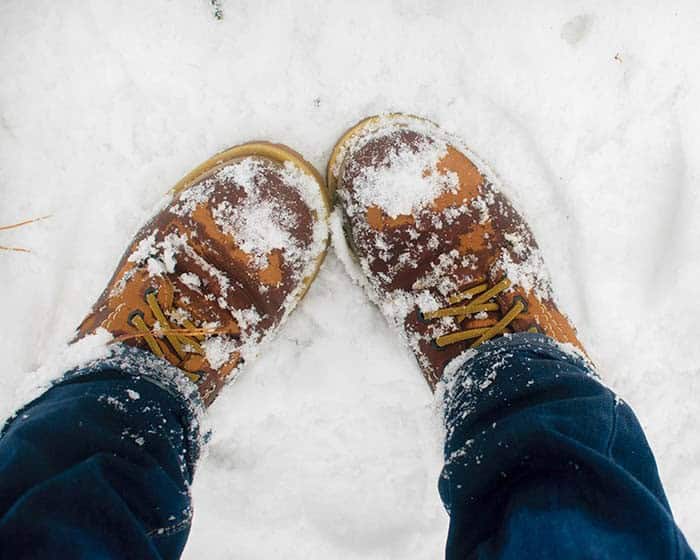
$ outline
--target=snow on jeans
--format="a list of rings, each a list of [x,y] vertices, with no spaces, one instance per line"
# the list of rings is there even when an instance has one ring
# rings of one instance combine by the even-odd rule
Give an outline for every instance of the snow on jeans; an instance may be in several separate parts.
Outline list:
[[[646,439],[630,408],[596,380],[588,366],[540,334],[520,334],[486,343],[449,377],[444,394],[446,423],[445,466],[439,481],[440,494],[451,517],[446,558],[695,558],[673,520]],[[195,393],[185,395],[175,368],[143,351],[121,346],[112,357],[72,372],[21,411],[5,426],[0,442],[0,558],[179,558],[187,538],[191,517],[189,486],[199,451],[201,403]]]

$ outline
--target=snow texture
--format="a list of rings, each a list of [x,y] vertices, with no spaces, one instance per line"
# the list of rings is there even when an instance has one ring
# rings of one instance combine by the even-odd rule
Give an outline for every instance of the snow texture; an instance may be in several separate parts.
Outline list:
[[[471,3],[412,0],[257,2],[239,0],[6,2],[0,6],[0,225],[51,213],[52,219],[0,234],[0,245],[27,246],[32,254],[0,252],[3,372],[0,376],[0,417],[7,417],[26,395],[26,385],[60,371],[72,354],[95,355],[99,336],[67,352],[65,343],[105,285],[128,242],[166,190],[197,164],[228,146],[257,138],[288,143],[322,170],[338,135],[361,118],[382,111],[403,111],[426,116],[458,134],[496,170],[536,234],[563,308],[569,312],[603,377],[636,410],[654,450],[673,511],[693,546],[700,547],[700,438],[700,345],[696,344],[700,264],[700,188],[700,75],[696,72],[700,7],[694,2],[548,0],[527,5],[501,0]],[[208,414],[215,433],[193,485],[195,516],[185,558],[297,559],[433,559],[442,553],[448,520],[435,489],[442,456],[439,410],[412,357],[331,253],[316,282],[276,339],[219,398]]]
[[[437,168],[437,162],[447,155],[448,143],[437,138],[433,142],[421,141],[415,150],[400,145],[396,150],[391,152],[387,162],[375,165],[366,165],[360,169],[354,184],[359,208],[363,211],[372,206],[378,206],[391,218],[409,214],[427,206],[445,192],[455,192],[460,184],[456,173],[440,174]],[[351,154],[377,137],[386,136],[389,132],[398,130],[399,126],[393,126],[382,117],[379,121],[382,126],[370,127],[372,131],[358,136],[345,151]],[[354,215],[354,208],[345,207],[349,215]],[[414,129],[421,129],[417,124],[412,122]],[[430,127],[427,134],[434,132]]]

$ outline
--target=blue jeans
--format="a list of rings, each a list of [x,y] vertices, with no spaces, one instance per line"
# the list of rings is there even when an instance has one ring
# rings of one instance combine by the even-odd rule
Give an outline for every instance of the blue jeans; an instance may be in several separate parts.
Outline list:
[[[672,517],[651,452],[631,409],[597,381],[589,367],[540,334],[521,334],[486,343],[445,379],[445,463],[438,490],[451,517],[446,554],[448,559],[599,558],[695,558]],[[199,450],[201,404],[189,385],[178,381],[178,371],[147,353],[121,346],[113,356],[72,372],[21,411],[5,426],[0,442],[0,558],[179,558],[189,533],[191,515],[189,489]]]

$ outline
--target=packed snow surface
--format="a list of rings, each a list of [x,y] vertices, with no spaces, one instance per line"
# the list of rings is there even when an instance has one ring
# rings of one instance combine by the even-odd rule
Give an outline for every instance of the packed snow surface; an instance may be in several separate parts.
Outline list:
[[[257,139],[285,142],[323,170],[337,137],[360,118],[380,112],[402,111],[425,116],[462,137],[497,173],[532,225],[563,308],[569,312],[604,379],[636,410],[654,450],[673,511],[693,546],[700,548],[700,438],[700,345],[696,343],[700,292],[700,188],[700,76],[698,69],[700,6],[691,1],[542,1],[521,10],[516,2],[391,1],[259,2],[231,0],[123,2],[6,0],[0,7],[0,226],[51,213],[52,219],[0,233],[0,245],[27,247],[32,254],[0,251],[3,371],[0,375],[0,417],[12,413],[37,369],[44,378],[68,366],[75,355],[99,353],[97,338],[67,352],[66,342],[108,280],[128,242],[166,190],[197,164],[230,145]],[[277,337],[220,397],[208,414],[214,435],[193,487],[195,518],[185,558],[298,559],[433,559],[441,556],[448,522],[436,492],[442,439],[439,408],[407,350],[331,252],[314,285]],[[406,210],[387,198],[392,213]]]

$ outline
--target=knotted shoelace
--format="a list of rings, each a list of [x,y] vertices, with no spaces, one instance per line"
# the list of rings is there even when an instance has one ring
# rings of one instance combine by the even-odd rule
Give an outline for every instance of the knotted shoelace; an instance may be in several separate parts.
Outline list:
[[[131,312],[128,318],[128,323],[139,331],[137,334],[118,336],[115,341],[121,341],[132,338],[142,337],[154,355],[165,359],[165,352],[161,345],[167,342],[180,360],[185,360],[190,354],[205,355],[204,350],[200,344],[204,340],[206,335],[215,334],[237,334],[228,329],[197,328],[188,318],[181,321],[185,328],[173,328],[170,324],[157,299],[158,290],[150,287],[144,294],[144,299],[157,322],[157,327],[149,327],[144,318],[143,312],[137,309]],[[196,382],[202,377],[198,374],[193,372],[186,372],[189,378]]]
[[[204,341],[203,329],[198,329],[188,320],[183,320],[184,329],[173,328],[168,321],[157,299],[157,289],[149,288],[145,293],[145,300],[158,323],[157,333],[164,336],[180,359],[184,359],[188,354],[195,353],[203,356],[203,350],[198,341]],[[131,312],[128,322],[138,329],[153,353],[159,357],[164,357],[164,352],[152,330],[145,322],[143,313],[139,310]]]
[[[427,320],[432,320],[444,317],[456,317],[457,322],[461,324],[466,318],[482,312],[499,311],[501,306],[493,299],[510,287],[512,282],[505,278],[489,288],[488,282],[482,282],[468,289],[448,297],[449,306],[430,312],[423,313],[423,317]],[[469,345],[473,348],[495,337],[505,333],[510,325],[527,307],[523,299],[518,296],[506,314],[491,324],[475,328],[466,329],[443,335],[435,339],[435,344],[440,348],[466,340],[476,339]],[[466,300],[470,300],[466,304],[462,303]]]

